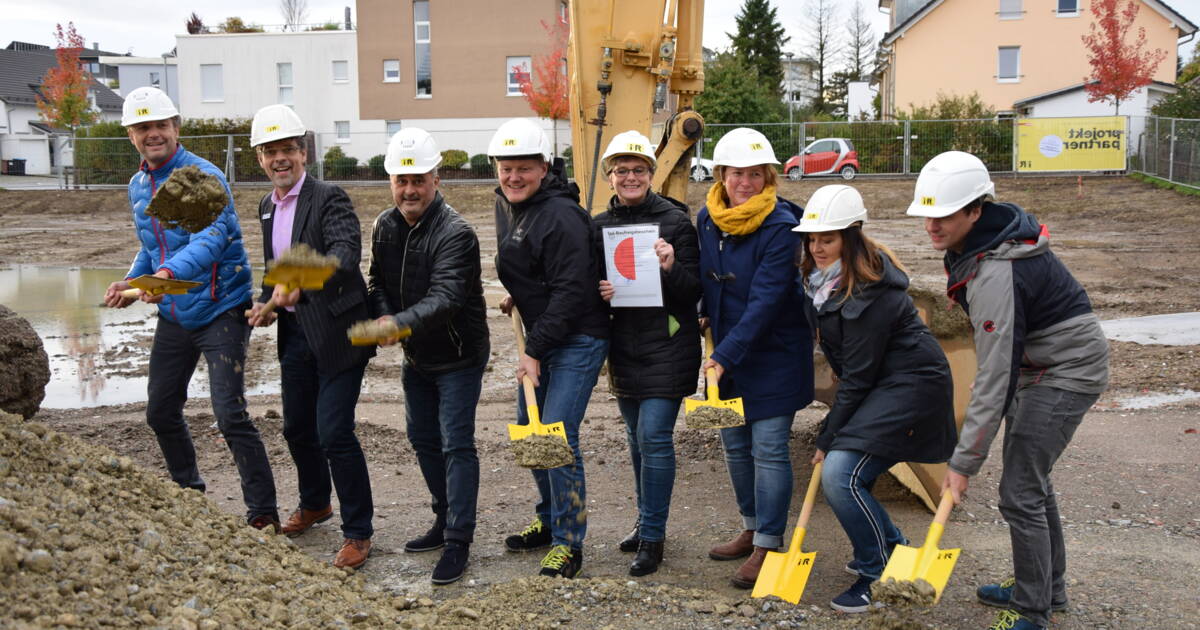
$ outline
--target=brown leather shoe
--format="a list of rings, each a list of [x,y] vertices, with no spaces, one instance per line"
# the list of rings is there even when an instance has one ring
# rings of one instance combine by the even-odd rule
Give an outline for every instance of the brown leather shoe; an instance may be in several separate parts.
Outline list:
[[[352,539],[346,538],[342,546],[333,561],[333,566],[339,568],[347,568],[356,569],[361,566],[367,561],[371,547],[371,543],[370,539]]]
[[[330,519],[333,513],[331,505],[329,505],[319,510],[310,510],[302,508],[297,508],[289,517],[283,525],[281,529],[282,533],[289,537],[295,537],[299,536],[316,524]]]
[[[709,557],[714,560],[723,561],[729,561],[739,559],[750,555],[754,549],[753,542],[754,530],[744,530],[730,541],[714,547],[709,551]]]
[[[760,572],[767,553],[771,549],[755,546],[749,558],[740,566],[731,579],[732,584],[736,587],[744,589],[749,589],[753,588]]]

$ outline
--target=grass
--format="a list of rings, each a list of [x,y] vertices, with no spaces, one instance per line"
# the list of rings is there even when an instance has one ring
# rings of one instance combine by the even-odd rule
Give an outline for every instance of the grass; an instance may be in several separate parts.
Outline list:
[[[1172,190],[1181,194],[1200,197],[1200,188],[1176,183],[1160,178],[1139,173],[1130,173],[1129,177],[1138,181],[1151,184],[1161,189]]]

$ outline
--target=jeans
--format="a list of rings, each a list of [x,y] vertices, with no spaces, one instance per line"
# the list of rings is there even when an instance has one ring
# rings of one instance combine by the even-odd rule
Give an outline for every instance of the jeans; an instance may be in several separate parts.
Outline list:
[[[406,406],[407,436],[414,449],[422,475],[432,496],[432,507],[437,523],[442,525],[445,539],[471,544],[475,530],[479,479],[479,462],[475,445],[475,414],[481,391],[484,366],[442,373],[428,373],[411,364],[405,363],[402,377]]]
[[[863,576],[878,579],[887,563],[892,548],[897,544],[907,544],[906,540],[891,520],[883,506],[872,496],[871,491],[877,478],[898,462],[853,450],[833,450],[826,453],[822,470],[821,485],[826,500],[838,519],[851,542],[859,574]]]
[[[542,423],[563,422],[568,443],[575,456],[574,464],[548,470],[531,470],[539,493],[539,501],[534,508],[541,522],[550,526],[553,545],[565,545],[574,549],[581,549],[586,532],[586,490],[583,460],[579,446],[579,428],[606,354],[609,341],[585,335],[571,335],[559,346],[548,352],[540,362],[539,386],[534,390]],[[523,388],[518,390],[517,424],[529,424]]]
[[[1085,413],[1098,400],[1098,394],[1083,394],[1045,386],[1034,385],[1018,390],[1006,416],[1003,449],[1003,468],[999,489],[999,509],[1009,525],[1016,582],[1010,606],[1039,626],[1047,626],[1051,601],[1067,601],[1064,581],[1066,554],[1060,517],[1050,476],[1053,466],[1072,438]]]
[[[326,372],[310,349],[296,316],[285,311],[279,313],[279,350],[281,365],[283,432],[293,460],[296,464],[301,508],[318,511],[329,505],[332,491],[336,487],[342,521],[342,530],[345,538],[368,539],[372,536],[373,502],[365,457],[355,434],[355,410],[367,361],[337,373]]]
[[[224,312],[203,328],[188,330],[164,317],[159,316],[150,356],[146,418],[158,441],[172,479],[182,487],[205,491],[205,485],[198,470],[195,451],[183,410],[187,397],[187,387],[201,354],[207,361],[211,402],[218,426],[232,454],[239,473],[248,518],[263,515],[277,516],[276,492],[271,467],[259,433],[248,414],[244,394],[244,366],[250,328],[242,313],[247,304]]]
[[[793,484],[789,445],[790,431],[794,418],[794,414],[753,420],[748,418],[744,426],[721,429],[721,435],[727,466],[744,528],[756,531],[752,542],[755,546],[774,549],[782,547]]]
[[[618,398],[618,406],[626,424],[627,436],[634,473],[637,495],[639,539],[651,542],[661,542],[665,540],[665,532],[675,476],[675,454],[672,434],[682,399],[654,398],[642,399]]]

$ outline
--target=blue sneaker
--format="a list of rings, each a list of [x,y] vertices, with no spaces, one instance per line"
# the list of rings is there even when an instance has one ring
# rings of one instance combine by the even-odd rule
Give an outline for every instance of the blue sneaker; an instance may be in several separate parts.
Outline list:
[[[858,577],[860,574],[858,570],[859,564],[856,560],[851,560],[845,565],[844,570],[849,574]]]
[[[1012,609],[1007,609],[1000,612],[988,630],[1045,630],[1045,627],[1037,625],[1033,623]]]
[[[984,604],[1000,608],[1008,608],[1010,603],[1015,583],[1015,578],[1009,578],[997,584],[989,584],[978,587],[976,592],[978,600]],[[1051,611],[1062,612],[1069,610],[1068,601],[1051,601]]]
[[[844,592],[833,599],[830,604],[833,609],[845,613],[855,614],[869,611],[872,606],[870,587],[875,580],[868,577],[859,577],[857,581]]]

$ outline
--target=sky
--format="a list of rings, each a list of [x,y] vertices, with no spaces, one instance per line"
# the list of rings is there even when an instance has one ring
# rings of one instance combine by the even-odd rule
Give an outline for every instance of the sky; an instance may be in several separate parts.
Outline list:
[[[101,49],[123,54],[129,52],[139,56],[156,57],[174,48],[174,34],[184,32],[183,24],[197,4],[168,0],[155,2],[135,2],[131,0],[39,0],[0,0],[0,48],[13,40],[54,45],[53,32],[57,22],[73,21],[88,45],[98,41]],[[208,25],[219,23],[229,16],[240,16],[245,22],[269,25],[283,23],[276,0],[207,0],[197,12]],[[704,46],[717,50],[727,48],[729,44],[726,34],[735,30],[734,18],[742,3],[737,0],[708,0],[705,4]],[[792,39],[784,50],[803,54],[805,0],[771,0],[780,21]],[[342,21],[345,6],[351,6],[353,20],[353,0],[309,0],[308,23]],[[876,38],[881,37],[887,26],[887,15],[877,11],[878,0],[833,0],[845,16],[852,2],[863,3],[876,29]],[[1167,4],[1200,26],[1200,0],[1166,0]],[[1188,58],[1197,41],[1192,41],[1180,48],[1180,56]],[[481,3],[492,3],[496,0],[474,0]]]

